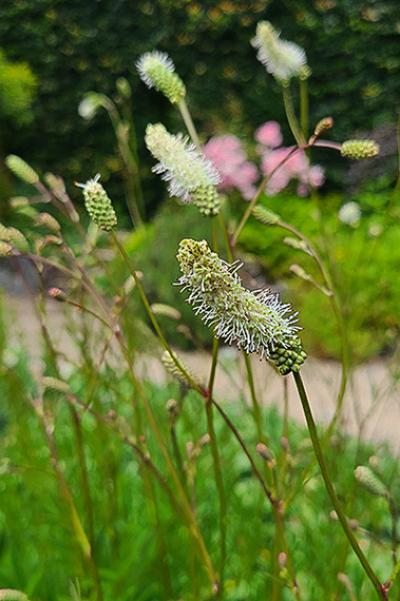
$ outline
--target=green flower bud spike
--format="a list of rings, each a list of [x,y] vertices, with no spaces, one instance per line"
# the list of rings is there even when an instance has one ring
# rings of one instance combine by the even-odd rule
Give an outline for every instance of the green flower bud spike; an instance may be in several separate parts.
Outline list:
[[[187,239],[181,241],[177,256],[182,275],[178,282],[183,291],[189,291],[188,301],[206,325],[210,326],[215,337],[229,344],[233,344],[247,353],[256,353],[270,361],[282,375],[299,370],[306,357],[297,333],[300,328],[296,325],[297,315],[292,313],[289,305],[281,303],[278,295],[268,290],[252,292],[244,288],[237,273],[241,266],[238,262],[230,264],[221,259],[216,253],[212,252],[205,240],[201,241]]]
[[[101,229],[105,231],[111,231],[117,224],[116,214],[111,201],[102,185],[99,182],[100,176],[98,173],[93,179],[89,180],[84,184],[77,184],[77,186],[82,188],[86,208],[89,215],[93,222]]]
[[[365,466],[359,466],[355,469],[354,474],[358,482],[367,490],[373,495],[388,498],[389,493],[386,487],[378,477],[369,467]]]
[[[165,53],[156,50],[151,52],[146,53],[140,57],[136,64],[140,77],[149,88],[153,88],[165,95],[171,103],[176,104],[182,101],[185,97],[186,93],[186,89],[184,84],[180,78],[175,72],[175,67],[169,56]]]
[[[277,214],[267,209],[261,205],[256,205],[252,211],[253,215],[257,220],[265,225],[271,226],[277,224],[280,220],[280,216]]]
[[[355,160],[358,160],[375,157],[379,154],[379,145],[372,140],[348,140],[342,143],[340,152],[343,157]]]
[[[25,252],[29,252],[29,246],[28,242],[25,237],[20,230],[13,227],[6,227],[0,223],[0,240],[4,243],[8,243],[10,246],[23,253]]]
[[[179,369],[171,355],[169,351],[165,351],[161,359],[162,363],[167,371],[175,378],[184,386],[190,388],[194,382],[199,388],[203,387],[198,379],[193,373],[182,361],[174,352],[174,357],[179,360],[179,362],[182,366],[185,371],[185,373]],[[187,374],[189,377],[188,379]]]
[[[13,172],[16,177],[29,184],[34,185],[39,182],[39,177],[38,175],[29,164],[19,157],[15,155],[8,155],[5,160],[7,167]]]

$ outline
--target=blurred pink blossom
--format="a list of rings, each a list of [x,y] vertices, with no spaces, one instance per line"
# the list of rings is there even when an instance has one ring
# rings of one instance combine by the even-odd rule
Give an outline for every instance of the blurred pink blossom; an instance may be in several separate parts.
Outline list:
[[[319,165],[314,165],[310,167],[309,172],[309,182],[311,186],[317,188],[323,185],[325,181],[325,172],[323,168]]]
[[[259,177],[259,174],[256,165],[248,161],[244,150],[239,139],[235,136],[231,135],[223,135],[211,138],[204,147],[204,153],[207,158],[211,160],[220,173],[222,180],[218,187],[219,189],[228,191],[234,189],[239,190],[245,199],[249,201],[256,192],[255,183]]]
[[[283,143],[283,139],[280,126],[278,122],[274,121],[267,121],[258,128],[255,133],[255,139],[261,144],[270,148],[274,148],[278,147]]]
[[[272,195],[276,194],[285,188],[292,179],[298,180],[299,184],[297,191],[300,196],[307,196],[309,186],[318,187],[324,183],[324,170],[320,165],[310,166],[308,158],[303,150],[298,150],[280,166],[279,166],[291,152],[293,152],[294,147],[282,147],[274,150],[266,151],[262,159],[262,171],[264,175],[269,175],[276,169],[267,184],[266,189],[267,194]]]

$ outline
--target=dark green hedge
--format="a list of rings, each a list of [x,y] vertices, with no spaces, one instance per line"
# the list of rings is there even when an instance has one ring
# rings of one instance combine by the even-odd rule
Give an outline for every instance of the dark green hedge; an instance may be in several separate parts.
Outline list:
[[[256,59],[254,50],[249,43],[259,19],[268,18],[283,31],[284,36],[301,44],[306,50],[314,74],[310,83],[311,92],[312,122],[330,113],[336,120],[336,128],[332,135],[339,139],[359,130],[369,130],[383,122],[394,121],[400,90],[400,3],[396,0],[223,0],[218,2],[178,0],[15,0],[0,3],[0,44],[9,59],[28,61],[39,81],[39,93],[34,109],[35,122],[28,128],[16,130],[12,124],[3,125],[3,145],[6,151],[21,154],[38,167],[57,170],[71,178],[84,178],[98,170],[115,171],[113,136],[106,115],[101,115],[89,126],[77,115],[77,104],[89,89],[112,94],[116,77],[123,75],[129,78],[134,90],[134,102],[139,138],[142,138],[146,122],[161,119],[174,126],[174,118],[166,101],[139,82],[133,63],[142,52],[157,47],[170,53],[189,88],[192,107],[197,118],[208,133],[227,128],[243,135],[251,134],[255,126],[267,119],[284,120],[282,107],[276,85]],[[159,190],[148,184],[147,197],[152,204],[158,202]],[[148,160],[142,147],[144,162]]]

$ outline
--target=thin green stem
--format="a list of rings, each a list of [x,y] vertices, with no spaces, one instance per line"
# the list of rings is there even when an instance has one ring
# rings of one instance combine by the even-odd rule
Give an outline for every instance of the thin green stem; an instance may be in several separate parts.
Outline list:
[[[208,396],[205,400],[206,413],[207,419],[207,428],[210,439],[210,445],[213,462],[214,471],[219,503],[220,550],[220,587],[218,593],[220,598],[223,598],[224,588],[224,576],[227,548],[226,550],[227,510],[227,505],[221,465],[221,461],[214,424],[213,407],[211,400],[212,398],[218,359],[219,341],[214,337],[213,342],[212,362],[208,386]]]
[[[258,441],[266,443],[266,438],[263,434],[262,427],[262,418],[260,406],[257,397],[255,387],[254,377],[251,363],[251,359],[247,353],[243,353],[243,355],[247,373],[247,378],[249,386],[250,394],[252,405],[254,421],[256,426]]]
[[[315,455],[317,459],[328,495],[335,510],[345,535],[354,552],[358,558],[366,574],[380,599],[387,599],[387,595],[383,587],[370,564],[359,545],[350,527],[346,516],[333,486],[319,440],[317,430],[302,379],[300,373],[293,373],[295,382],[302,405]]]
[[[289,125],[289,126],[298,146],[301,147],[305,145],[305,140],[299,124],[294,110],[292,97],[289,85],[283,85],[282,88],[282,92],[285,111]]]
[[[299,83],[300,99],[300,120],[301,128],[304,138],[306,139],[308,138],[309,118],[309,102],[308,83],[308,79],[300,79]]]
[[[201,149],[201,144],[195,127],[189,110],[185,98],[178,103],[178,108],[180,112],[188,132],[193,142],[198,149]]]

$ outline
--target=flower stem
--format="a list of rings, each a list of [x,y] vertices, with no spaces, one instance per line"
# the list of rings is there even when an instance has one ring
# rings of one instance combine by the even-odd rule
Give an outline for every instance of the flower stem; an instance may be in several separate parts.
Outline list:
[[[327,492],[335,510],[345,535],[354,552],[358,558],[367,576],[375,589],[379,599],[388,599],[383,585],[381,584],[374,571],[359,545],[350,527],[346,516],[333,486],[318,437],[317,430],[302,379],[300,373],[293,373],[293,375],[303,409],[315,455],[318,461]]]
[[[306,139],[308,138],[309,114],[309,104],[308,83],[307,79],[300,79],[299,85],[300,95],[300,120],[301,128],[303,135]]]
[[[190,137],[197,148],[201,150],[201,144],[195,127],[189,110],[185,98],[179,102],[178,107]]]
[[[214,425],[213,406],[211,400],[214,386],[218,356],[219,342],[215,337],[213,340],[213,347],[212,362],[208,386],[208,396],[205,400],[208,433],[210,438],[210,445],[213,462],[215,479],[219,501],[219,515],[220,537],[220,575],[219,573],[220,587],[218,592],[221,599],[223,595],[224,579],[224,574],[226,559],[226,533],[227,511],[227,505],[222,473],[221,461]]]
[[[298,146],[302,146],[305,144],[305,140],[299,124],[294,110],[292,98],[289,85],[283,85],[282,88],[282,92],[284,104],[285,111],[290,128]]]

